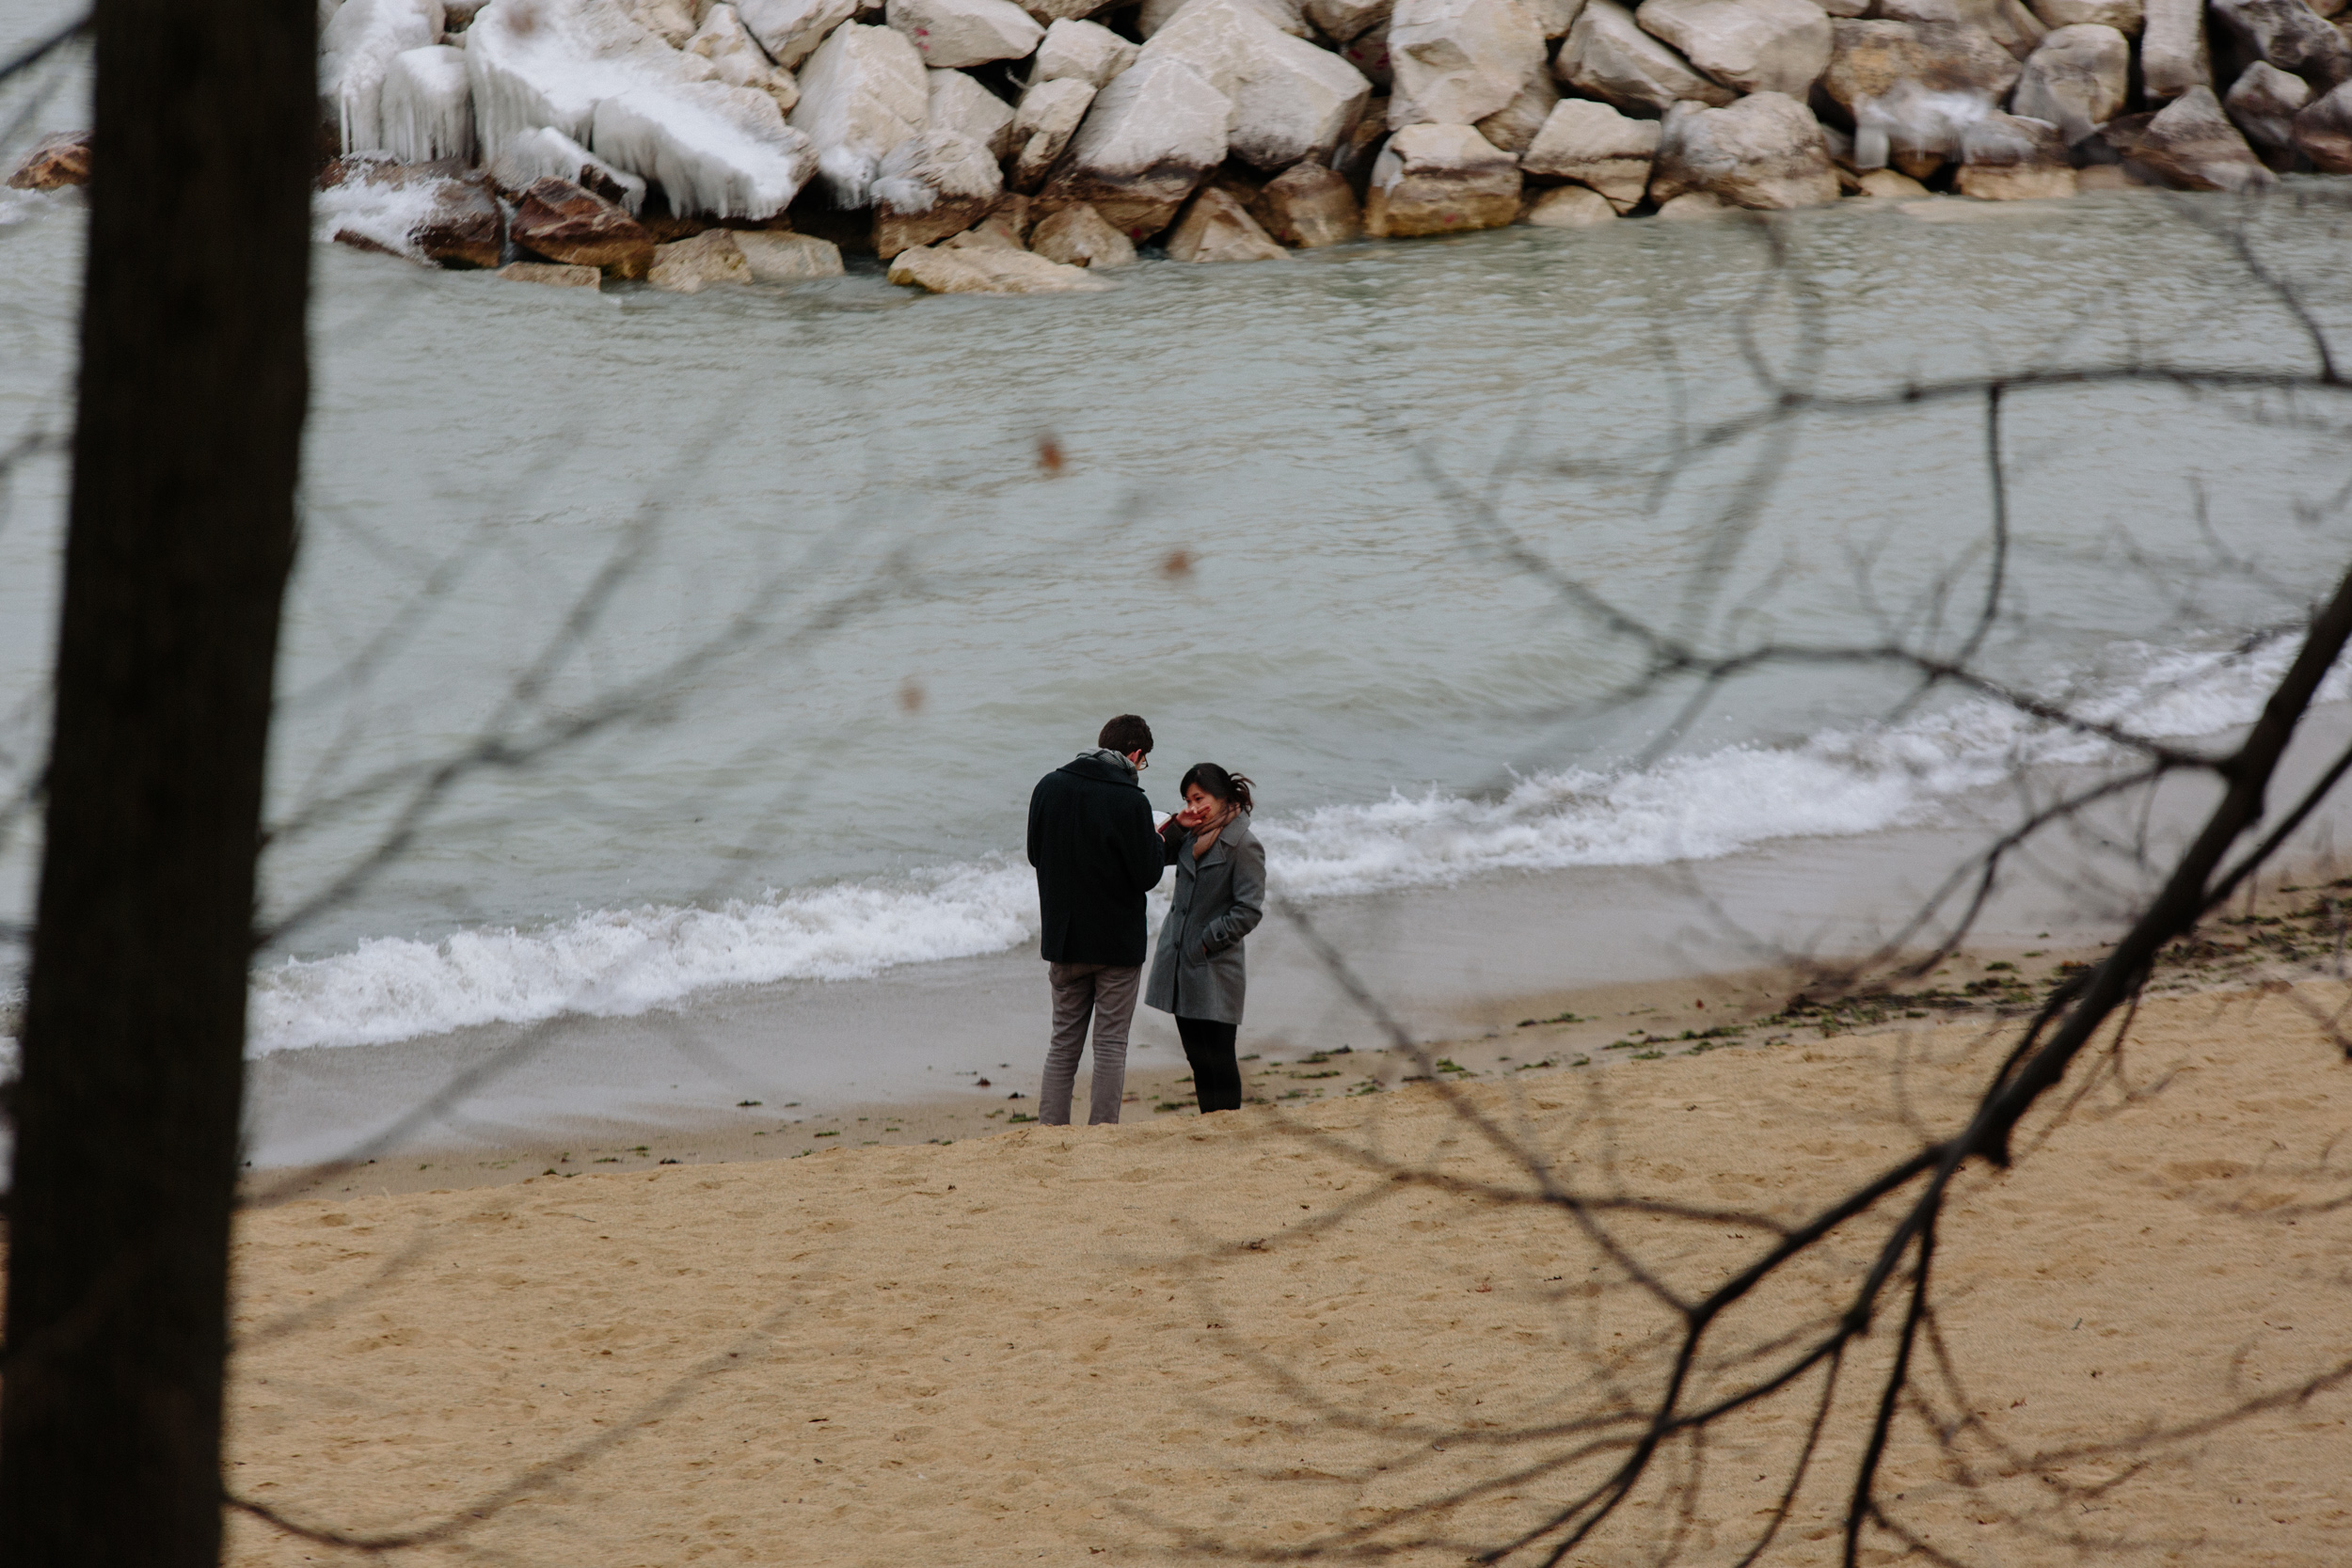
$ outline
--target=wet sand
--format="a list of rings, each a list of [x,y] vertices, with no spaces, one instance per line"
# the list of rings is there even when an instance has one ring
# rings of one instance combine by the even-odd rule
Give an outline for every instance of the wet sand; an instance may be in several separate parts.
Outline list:
[[[1631,1021],[1517,1028],[1446,1051],[1508,1053],[1475,1081],[1332,1095],[1356,1078],[1280,1080],[1327,1096],[1096,1130],[1030,1128],[939,1146],[842,1148],[803,1158],[529,1178],[497,1189],[310,1198],[246,1214],[241,1227],[232,1484],[294,1518],[352,1532],[428,1533],[395,1561],[1060,1563],[1295,1551],[1378,1526],[1405,1562],[1452,1562],[1535,1522],[1593,1470],[1536,1470],[1430,1516],[1410,1507],[1560,1450],[1555,1436],[1505,1438],[1655,1387],[1667,1317],[1557,1211],[1477,1197],[1463,1181],[1527,1186],[1448,1102],[1455,1093],[1582,1191],[1719,1211],[1701,1223],[1613,1212],[1607,1223],[1670,1287],[1689,1291],[1755,1255],[1765,1235],[1954,1117],[2002,1037],[1983,1021],[1911,1020],[1731,1045],[1675,1039],[1698,1008],[1645,1015],[1631,1049],[1587,1038]],[[2332,1565],[2352,1525],[2352,1387],[2265,1405],[2352,1361],[2352,1068],[2318,1021],[2344,1016],[2352,990],[2328,978],[2152,996],[2121,1061],[2064,1118],[2041,1117],[2015,1170],[1967,1174],[1940,1237],[1947,1375],[1930,1379],[1942,1416],[1967,1419],[1947,1454],[1908,1418],[1888,1451],[1886,1497],[1906,1528],[1969,1561]],[[1717,1433],[1687,1520],[1646,1484],[1578,1564],[1647,1562],[1679,1527],[1686,1560],[1733,1561],[1767,1517],[1811,1411],[1795,1392],[1762,1402]],[[1858,1351],[1773,1560],[1828,1563],[1883,1331]],[[1726,1327],[1731,1354],[1835,1307],[1867,1254],[1866,1226]],[[243,1565],[360,1560],[240,1519],[230,1557]],[[1567,1067],[1596,1043],[1614,1069]],[[1882,1536],[1862,1560],[1897,1560]]]

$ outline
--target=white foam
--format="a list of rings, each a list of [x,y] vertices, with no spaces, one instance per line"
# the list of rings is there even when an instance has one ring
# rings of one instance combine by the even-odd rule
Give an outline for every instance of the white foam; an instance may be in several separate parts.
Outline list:
[[[1471,800],[1433,791],[1257,819],[1274,885],[1288,895],[1311,899],[1439,884],[1499,870],[1661,864],[1722,857],[1779,839],[1863,833],[1932,822],[1957,798],[2001,783],[2014,768],[2095,764],[2118,755],[2113,742],[2030,721],[2008,706],[1973,699],[1885,728],[1828,731],[1792,747],[1740,745],[1615,772],[1572,769],[1525,778],[1498,800]],[[472,930],[433,943],[388,938],[322,960],[290,962],[257,975],[251,1025],[255,1051],[382,1042],[477,1024],[535,1021],[570,1013],[617,1017],[662,1007],[716,986],[867,977],[891,967],[1000,952],[1035,939],[1039,922],[1032,873],[1011,856],[911,878],[776,894],[708,910],[654,907],[597,912],[538,930]],[[2211,735],[2251,721],[2295,650],[2281,638],[2244,655],[2124,650],[2138,673],[2074,704],[2086,716],[2153,738]],[[2321,699],[2352,697],[2352,680],[2339,668]]]
[[[333,240],[339,232],[349,231],[414,260],[424,261],[422,250],[414,238],[415,232],[433,214],[443,187],[441,182],[426,179],[405,183],[375,182],[358,178],[315,193],[312,201],[314,237],[322,242]]]

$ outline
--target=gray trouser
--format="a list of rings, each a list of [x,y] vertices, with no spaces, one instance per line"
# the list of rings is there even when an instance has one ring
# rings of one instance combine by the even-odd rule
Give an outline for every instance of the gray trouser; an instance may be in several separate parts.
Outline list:
[[[1046,1125],[1069,1125],[1075,1072],[1085,1045],[1089,1015],[1093,1018],[1094,1058],[1089,1124],[1116,1124],[1120,1120],[1129,1028],[1140,988],[1141,966],[1054,963],[1048,966],[1053,996],[1053,1032],[1040,1096],[1039,1121]]]

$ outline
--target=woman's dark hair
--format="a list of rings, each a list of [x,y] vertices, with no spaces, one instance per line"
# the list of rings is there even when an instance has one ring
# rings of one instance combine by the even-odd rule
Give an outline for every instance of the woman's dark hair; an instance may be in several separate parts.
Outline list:
[[[1230,772],[1219,765],[1205,762],[1194,765],[1183,775],[1179,787],[1179,795],[1196,785],[1214,798],[1237,805],[1242,812],[1253,813],[1252,782],[1247,776]]]

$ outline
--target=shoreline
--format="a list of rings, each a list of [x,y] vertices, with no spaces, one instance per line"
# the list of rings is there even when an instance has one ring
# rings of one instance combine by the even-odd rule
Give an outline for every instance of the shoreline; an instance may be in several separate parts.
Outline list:
[[[1602,1267],[1558,1217],[1447,1189],[1448,1178],[1512,1179],[1428,1085],[1248,1108],[1237,1114],[838,1153],[532,1180],[486,1191],[331,1195],[242,1216],[232,1459],[238,1489],[304,1520],[361,1533],[465,1518],[440,1553],[546,1560],[592,1538],[612,1561],[676,1561],[694,1543],[751,1561],[1069,1563],[1155,1558],[1217,1542],[1255,1554],[1326,1541],[1478,1477],[1496,1450],[1446,1433],[1539,1428],[1587,1383],[1642,1386],[1666,1342],[1655,1302]],[[1956,1485],[1932,1445],[1899,1429],[1885,1472],[1908,1523],[1939,1546],[2029,1545],[2052,1526],[2149,1548],[2154,1560],[2319,1568],[2336,1556],[2352,1411],[2327,1370],[2352,1357],[2344,1286],[2352,1257],[2329,1152],[2352,1125],[2352,1085],[2320,1022],[2349,994],[2333,975],[2278,984],[2276,904],[2312,895],[2278,890],[2172,967],[2138,1014],[2131,1056],[2075,1112],[2050,1105],[2017,1167],[1964,1173],[1946,1227],[1941,1334],[1989,1437],[2043,1462]],[[1703,1211],[1799,1215],[1963,1105],[1991,1061],[1985,1029],[1901,1008],[1872,1022],[1856,1007],[1696,1062],[1689,1041],[1612,1071],[1492,1072],[1465,1086],[1470,1101],[1585,1188]],[[1774,1497],[1799,1410],[1769,1405],[1729,1431],[1697,1512],[1698,1545],[1729,1544]],[[1850,1395],[1775,1560],[1828,1565],[1867,1395]],[[1625,1216],[1626,1238],[1678,1273],[1717,1268],[1724,1227]],[[1551,1496],[1540,1483],[1488,1494],[1448,1517],[1478,1541],[1506,1536]],[[317,1549],[236,1516],[228,1561],[291,1566]],[[1628,1502],[1621,1552],[1679,1515],[1655,1484]],[[1533,1025],[1473,1044],[1581,1042],[1583,1025]],[[2200,1432],[2214,1411],[2310,1383],[2317,1389]],[[1836,1287],[1851,1259],[1821,1258],[1785,1311]],[[2112,1461],[2079,1456],[2150,1427],[2174,1433]],[[1989,957],[1940,981],[2017,990]],[[1399,1563],[1459,1561],[1459,1548],[1406,1545]],[[1882,1335],[1856,1352],[1857,1385],[1884,1355]],[[530,1465],[561,1481],[498,1490]],[[1692,1009],[1644,1015],[1661,1038]]]
[[[2072,966],[2096,960],[2110,942],[2024,946],[2015,941],[1967,945],[1925,978],[1814,1001],[1804,990],[1816,977],[1792,968],[1763,968],[1522,991],[1485,998],[1463,1014],[1478,1022],[1415,1041],[1454,1082],[1515,1082],[1521,1073],[1580,1070],[1742,1047],[1806,1042],[1911,1026],[1938,1027],[2012,1017]],[[247,1205],[266,1208],[310,1198],[382,1196],[496,1187],[598,1173],[799,1159],[844,1148],[946,1145],[1035,1125],[1036,1078],[1008,1065],[976,1071],[970,1092],[848,1100],[825,1105],[758,1102],[698,1123],[612,1120],[486,1147],[426,1143],[350,1167],[291,1165],[254,1168],[245,1183]],[[2232,991],[2276,981],[2241,973],[2261,960],[2265,932],[2295,931],[2290,951],[2303,956],[2334,942],[2333,978],[2344,978],[2350,925],[2295,918],[2317,898],[2341,898],[2352,913],[2352,877],[2339,878],[2333,858],[2307,857],[2169,960],[2150,982],[2149,995]],[[1244,1054],[1246,1105],[1304,1105],[1392,1090],[1420,1076],[1413,1057],[1391,1047],[1309,1041]],[[1122,1127],[1192,1117],[1189,1072],[1138,1040],[1132,1042]],[[2241,954],[2219,951],[2212,935],[2235,926],[2257,936]],[[1073,1105],[1084,1117],[1091,1057],[1082,1060]]]

